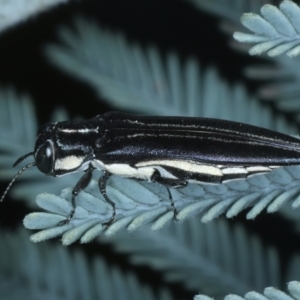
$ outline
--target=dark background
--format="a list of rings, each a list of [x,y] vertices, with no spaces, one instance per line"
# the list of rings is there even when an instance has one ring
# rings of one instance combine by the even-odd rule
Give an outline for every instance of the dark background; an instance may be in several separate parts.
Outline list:
[[[42,122],[47,121],[52,110],[58,105],[62,105],[67,108],[70,113],[80,114],[84,117],[92,117],[96,109],[101,111],[104,104],[100,105],[94,92],[89,86],[61,73],[59,69],[49,63],[42,49],[46,44],[58,43],[57,30],[60,26],[72,26],[74,17],[81,15],[98,22],[100,26],[110,29],[116,32],[123,32],[129,40],[143,46],[156,45],[163,54],[175,50],[179,54],[181,59],[184,60],[192,56],[198,58],[202,67],[214,65],[218,65],[220,73],[230,81],[242,80],[241,76],[241,66],[254,59],[248,56],[239,54],[228,49],[227,44],[231,38],[221,33],[218,28],[219,20],[197,9],[187,1],[170,1],[166,0],[140,1],[134,0],[124,1],[114,0],[110,1],[87,0],[83,1],[71,1],[54,8],[48,12],[42,13],[0,34],[0,82],[1,86],[11,85],[19,91],[28,93],[35,101],[38,114]]]
[[[213,65],[217,66],[221,76],[231,83],[239,81],[244,81],[250,93],[254,93],[260,82],[248,81],[242,75],[243,67],[259,60],[243,54],[238,53],[229,49],[228,44],[231,38],[220,32],[219,27],[219,19],[198,10],[187,1],[172,0],[159,0],[145,1],[131,0],[127,1],[113,0],[108,1],[94,0],[71,1],[33,17],[26,21],[0,33],[0,87],[12,87],[21,94],[28,94],[34,101],[39,122],[43,123],[48,121],[52,111],[58,106],[64,106],[72,117],[80,115],[85,118],[93,117],[97,113],[103,113],[111,108],[105,103],[100,102],[98,96],[87,84],[70,77],[48,62],[42,48],[49,44],[58,43],[57,30],[60,26],[73,26],[74,17],[80,15],[98,22],[100,26],[119,32],[125,33],[128,39],[143,46],[156,45],[163,55],[175,49],[183,61],[192,56],[196,57],[203,68]],[[245,221],[245,213],[242,213],[232,221],[244,223],[248,230],[257,234],[264,238],[266,245],[274,245],[280,252],[282,260],[286,262],[292,253],[300,249],[298,234],[293,230],[289,221],[285,221],[279,214],[268,215],[264,212],[253,222]],[[1,227],[14,228],[21,225],[22,220],[29,211],[22,202],[13,202],[8,196],[5,203],[0,208],[0,221]],[[110,247],[94,243],[80,247],[92,255],[103,254],[109,263],[118,263],[126,270],[129,266],[126,255],[115,254]],[[160,286],[162,279],[159,274],[147,268],[137,268],[140,280],[149,282],[149,277],[154,286]],[[171,285],[177,299],[191,299],[194,293],[187,293],[180,285]],[[5,188],[6,183],[1,182],[1,191]],[[70,246],[71,251],[80,245]]]

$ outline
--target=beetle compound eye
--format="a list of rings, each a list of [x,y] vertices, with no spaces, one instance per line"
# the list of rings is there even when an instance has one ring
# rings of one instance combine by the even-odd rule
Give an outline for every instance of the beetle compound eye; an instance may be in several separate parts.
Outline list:
[[[53,162],[52,151],[51,145],[49,143],[45,143],[44,145],[40,147],[37,153],[36,158],[36,165],[38,169],[42,172],[46,174],[48,174],[51,172],[52,162]]]

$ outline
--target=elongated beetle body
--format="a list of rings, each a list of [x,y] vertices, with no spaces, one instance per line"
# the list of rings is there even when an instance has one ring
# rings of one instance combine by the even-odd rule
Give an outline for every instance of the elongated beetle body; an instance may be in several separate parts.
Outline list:
[[[2,196],[1,201],[15,180],[27,167],[36,166],[44,174],[54,176],[60,176],[79,171],[86,171],[74,188],[72,194],[72,204],[75,209],[75,196],[88,185],[92,177],[93,170],[98,169],[104,171],[99,180],[99,188],[106,201],[113,207],[113,214],[110,223],[115,219],[115,204],[106,194],[106,185],[108,177],[112,174],[135,179],[161,183],[167,187],[181,187],[190,182],[195,183],[203,182],[212,183],[220,183],[224,181],[246,177],[253,174],[268,172],[277,167],[300,164],[300,140],[290,136],[262,128],[235,122],[213,119],[198,118],[143,116],[114,112],[110,112],[85,121],[67,121],[55,123],[47,123],[39,128],[34,152],[30,152],[17,160],[15,166],[28,156],[34,155],[35,162],[29,164],[17,173]],[[69,218],[63,224],[69,221],[74,213],[74,208]],[[170,198],[172,193],[168,190]]]

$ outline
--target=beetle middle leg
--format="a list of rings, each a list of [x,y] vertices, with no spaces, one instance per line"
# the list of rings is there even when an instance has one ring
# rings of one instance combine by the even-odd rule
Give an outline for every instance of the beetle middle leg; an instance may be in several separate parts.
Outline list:
[[[159,183],[166,187],[173,211],[174,216],[173,217],[175,221],[178,221],[177,216],[178,212],[176,207],[175,206],[171,192],[169,187],[176,188],[181,188],[186,186],[187,185],[187,181],[183,179],[178,179],[166,178],[162,177],[158,170],[155,170],[151,177],[151,181]]]

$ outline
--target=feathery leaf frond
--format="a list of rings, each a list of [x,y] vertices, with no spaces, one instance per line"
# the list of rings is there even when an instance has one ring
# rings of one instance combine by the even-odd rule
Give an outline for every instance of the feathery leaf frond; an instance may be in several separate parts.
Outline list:
[[[189,0],[189,2],[193,3],[195,7],[217,16],[228,19],[235,22],[243,12],[248,11],[258,12],[260,8],[263,4],[270,3],[270,1],[262,0],[253,1],[245,0],[212,0],[208,1],[204,0]]]
[[[53,6],[58,4],[67,2],[67,0],[32,0],[26,1],[12,0],[8,1],[2,0],[0,2],[1,8],[0,31],[2,31],[14,25],[27,19],[31,16],[47,10]]]
[[[263,294],[253,291],[247,293],[242,297],[238,295],[230,294],[225,297],[224,296],[224,300],[279,300],[299,300],[300,298],[300,282],[298,281],[292,281],[288,282],[288,288],[290,295],[278,289],[279,288],[269,287],[265,288]],[[206,295],[200,294],[196,296],[195,295],[194,300],[212,300],[214,299]]]
[[[289,260],[287,270],[287,274],[285,277],[287,281],[290,281],[296,279],[294,278],[299,278],[300,262],[300,256],[297,252],[295,255],[294,253],[290,259],[289,257]],[[299,214],[298,217],[299,219]],[[298,294],[300,295],[300,293]],[[300,296],[298,297],[300,298]]]
[[[132,263],[153,268],[163,274],[165,279],[171,282],[181,282],[187,289],[200,290],[219,299],[228,293],[243,293],[252,289],[260,289],[269,284],[280,286],[284,286],[278,255],[275,249],[263,246],[258,237],[249,235],[239,224],[229,228],[227,220],[218,220],[209,224],[200,224],[199,219],[193,218],[183,224],[172,224],[157,232],[153,232],[150,228],[145,228],[129,234],[123,231],[109,238],[101,236],[99,240],[103,243],[112,243],[114,248],[119,252],[128,254]]]
[[[117,266],[108,266],[103,259],[99,256],[89,262],[82,252],[77,250],[72,254],[63,248],[48,244],[37,246],[29,242],[28,236],[23,230],[19,230],[17,234],[1,231],[0,258],[0,297],[7,300],[20,299],[62,299],[83,299],[87,300],[98,299],[157,299],[172,300],[171,295],[167,289],[161,289],[157,296],[149,287],[139,283],[137,277],[132,273],[125,274]]]
[[[252,13],[245,13],[241,18],[242,24],[255,34],[247,34],[239,32],[234,33],[233,37],[240,42],[253,43],[258,43],[248,51],[250,55],[258,55],[267,52],[269,56],[276,56],[285,53],[290,57],[298,56],[300,52],[300,8],[297,4],[290,0],[285,0],[280,4],[279,9],[275,6],[268,4],[262,6],[261,11],[262,16]]]
[[[119,251],[131,253],[133,263],[151,266],[163,272],[169,281],[182,281],[188,288],[200,289],[214,297],[219,297],[229,292],[242,293],[252,288],[260,289],[270,284],[281,285],[280,268],[276,251],[263,246],[257,238],[248,237],[241,227],[230,230],[225,222],[206,224],[197,223],[195,217],[184,224],[164,226],[174,219],[172,207],[165,189],[158,184],[134,181],[112,176],[107,189],[108,193],[116,204],[117,210],[116,222],[108,228],[101,224],[110,220],[112,211],[99,192],[97,183],[93,180],[89,187],[76,198],[77,204],[75,216],[68,225],[56,226],[69,215],[71,208],[70,201],[72,188],[64,189],[60,196],[45,193],[37,196],[38,205],[50,213],[33,213],[26,217],[25,224],[28,228],[42,230],[31,237],[35,242],[61,235],[64,246],[79,240],[83,243],[89,242],[103,232],[99,239],[110,237],[107,241],[113,242]],[[82,46],[70,35],[65,35],[71,44],[69,53],[62,51],[61,61],[72,64],[73,72],[80,70],[85,78],[118,107],[156,114],[163,114],[217,117],[245,122],[290,133],[295,129],[279,118],[273,118],[272,111],[247,96],[243,87],[237,86],[231,88],[225,83],[216,81],[216,72],[211,69],[203,75],[194,59],[180,65],[177,55],[172,53],[163,61],[155,48],[145,51],[136,46],[130,47],[121,38],[116,48],[114,43],[115,37],[108,34],[101,44],[95,37],[99,32],[78,27],[85,40]],[[148,288],[141,288],[134,275],[125,277],[118,268],[109,268],[99,258],[92,261],[94,270],[79,251],[70,257],[60,248],[41,245],[42,252],[21,240],[22,246],[9,234],[2,234],[0,249],[0,271],[4,270],[0,285],[0,295],[7,299],[20,299],[25,294],[30,298],[45,298],[46,291],[52,299],[73,299],[77,297],[87,299],[111,298],[154,299],[153,292]],[[293,208],[300,208],[299,167],[280,168],[269,174],[250,177],[245,180],[234,181],[219,185],[192,185],[180,190],[172,190],[175,205],[179,213],[177,218],[181,221],[201,213],[201,221],[205,223],[224,213],[230,218],[251,205],[247,218],[254,218],[265,208],[271,213],[290,201]],[[53,179],[38,173],[30,176],[33,182],[20,185],[15,191],[28,197],[45,190],[53,192],[67,186],[73,187],[77,180],[69,175],[55,182],[57,187],[45,185]],[[265,13],[268,26],[262,26],[262,32],[272,34],[272,29],[285,36],[287,25],[278,12]],[[273,288],[267,288],[264,295],[252,292],[245,295],[246,300],[271,299],[293,300],[290,296]],[[13,155],[13,151],[18,151],[21,141],[15,142],[8,134],[4,141],[3,152],[0,145],[0,163],[6,164],[5,158]],[[3,128],[12,128],[17,124],[7,121],[11,116],[18,117],[18,113],[8,114],[0,111],[0,123],[4,120]],[[277,53],[296,49],[298,41],[275,46]],[[35,140],[35,133],[20,123],[18,128],[22,138],[28,133]],[[299,282],[293,282],[290,291],[295,299],[300,299]],[[165,289],[158,298],[168,300],[172,298]],[[282,106],[294,109],[295,101]],[[244,299],[236,295],[229,295],[232,300]],[[135,229],[151,223],[151,228]],[[209,300],[208,296],[198,296],[203,300]],[[287,32],[293,37],[293,32],[291,28]],[[123,228],[133,232],[130,236]],[[287,20],[292,24],[293,15]],[[30,143],[29,152],[35,143]],[[260,43],[268,42],[261,38]],[[160,232],[153,231],[164,227]],[[256,113],[250,114],[251,108]],[[243,3],[238,0],[234,4]],[[274,16],[280,20],[273,20]],[[6,179],[7,173],[2,176]]]
[[[72,188],[63,190],[60,197],[46,193],[38,195],[36,201],[39,206],[49,213],[32,213],[25,217],[24,224],[26,228],[42,230],[31,237],[32,241],[39,242],[63,234],[62,241],[65,246],[79,240],[84,243],[90,241],[103,232],[109,236],[124,228],[132,232],[144,225],[151,224],[153,230],[160,229],[173,220],[173,210],[167,191],[164,187],[156,183],[140,182],[116,176],[112,176],[108,183],[107,192],[109,196],[116,204],[116,221],[108,227],[100,225],[110,220],[113,210],[100,193],[96,181],[92,181],[86,190],[80,193],[76,201],[77,206],[74,217],[69,223],[63,226],[58,226],[57,223],[67,218],[72,208],[70,202]],[[300,204],[299,198],[300,190],[300,168],[296,166],[276,169],[270,173],[252,176],[244,180],[236,180],[217,185],[205,184],[190,184],[184,188],[171,190],[175,206],[178,211],[177,218],[180,222],[201,213],[201,221],[205,223],[210,221],[223,214],[230,219],[248,207],[253,206],[247,215],[247,219],[253,219],[266,208],[269,213],[277,211],[284,203],[292,202],[292,208],[299,208]]]
[[[28,96],[18,96],[13,90],[5,89],[0,90],[0,155],[0,180],[11,180],[18,171],[12,167],[16,159],[27,153],[33,151],[35,143],[37,130],[37,122],[32,103]],[[79,179],[79,174],[65,177],[60,180],[44,175],[36,168],[28,168],[19,178],[10,192],[15,198],[27,200],[29,205],[34,205],[33,198],[39,193],[49,191],[57,193],[67,186],[71,185]],[[67,116],[62,109],[55,115],[66,120]],[[32,182],[36,183],[34,187],[28,182],[23,182],[28,179]]]
[[[300,24],[299,20],[300,16],[300,9],[297,4],[289,0],[285,0],[280,4],[279,9],[274,6],[270,5],[265,6],[261,9],[263,17],[252,13],[243,16],[242,20],[249,29],[253,30],[255,34],[235,33],[233,37],[242,42],[254,42],[259,43],[250,50],[259,54],[268,50],[269,55],[274,56],[286,52],[289,57],[298,55],[300,50]],[[300,64],[299,60],[292,60],[287,57],[281,57],[272,58],[275,64],[262,64],[246,67],[245,74],[248,78],[258,80],[271,80],[275,82],[264,84],[258,91],[258,96],[262,99],[274,102],[274,106],[284,114],[288,113],[293,114],[297,123],[300,123],[300,109],[299,102],[300,90],[299,86],[300,70]]]
[[[293,115],[298,125],[300,121],[300,104],[299,100],[300,94],[300,89],[299,85],[300,81],[300,60],[294,60],[284,57],[276,58],[276,65],[260,65],[247,67],[245,73],[248,78],[259,80],[271,80],[271,82],[262,85],[258,91],[258,95],[264,100],[273,103],[276,108],[284,114],[288,113]]]
[[[169,53],[164,61],[156,48],[152,47],[144,51],[136,45],[130,45],[121,34],[117,35],[101,29],[85,21],[77,20],[76,25],[78,29],[78,34],[65,29],[60,30],[60,35],[65,46],[52,46],[47,48],[48,55],[53,62],[63,69],[93,85],[97,91],[105,97],[109,104],[121,109],[136,111],[148,114],[167,115],[196,116],[220,118],[247,123],[281,131],[291,134],[297,130],[287,125],[280,129],[282,123],[278,115],[274,115],[269,107],[260,103],[257,99],[248,96],[244,87],[238,84],[231,87],[219,77],[215,69],[211,68],[203,72],[193,58],[181,65],[178,56],[174,53]]]

